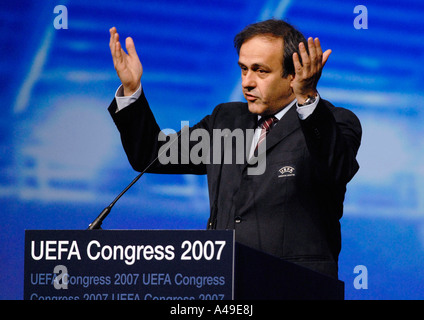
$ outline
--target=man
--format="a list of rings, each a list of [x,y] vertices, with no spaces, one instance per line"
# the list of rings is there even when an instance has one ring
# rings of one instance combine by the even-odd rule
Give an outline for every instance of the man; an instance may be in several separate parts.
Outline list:
[[[204,159],[214,159],[213,154],[222,151],[213,149],[213,130],[228,129],[232,132],[237,129],[245,133],[249,130],[261,128],[251,142],[246,159],[241,163],[234,161],[224,164],[206,160],[200,163],[189,160],[165,165],[158,161],[154,161],[165,142],[158,138],[160,131],[141,88],[142,67],[131,38],[126,39],[127,54],[122,50],[116,28],[110,29],[110,47],[115,67],[122,84],[108,110],[119,130],[124,148],[130,162],[135,170],[141,171],[154,162],[147,172],[207,174],[211,209],[208,229],[235,229],[236,241],[336,278],[338,277],[338,256],[341,248],[340,219],[343,213],[343,202],[347,184],[359,168],[355,158],[360,144],[361,136],[360,122],[352,112],[342,108],[337,108],[319,96],[316,88],[323,68],[332,50],[323,52],[318,38],[306,40],[300,32],[284,21],[273,19],[249,25],[235,37],[235,46],[238,50],[242,81],[242,90],[247,103],[237,102],[220,104],[207,116],[189,130],[203,129],[210,133],[209,154],[203,155]],[[262,145],[264,136],[266,146],[264,151],[265,171],[261,174],[247,174],[252,165],[248,159],[255,156]],[[188,149],[192,149],[195,143],[190,141]],[[184,150],[180,137],[177,143]]]

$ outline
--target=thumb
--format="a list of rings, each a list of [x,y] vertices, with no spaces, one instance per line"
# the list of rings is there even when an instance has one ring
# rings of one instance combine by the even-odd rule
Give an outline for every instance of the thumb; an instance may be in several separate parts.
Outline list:
[[[322,66],[323,68],[326,63],[329,57],[332,52],[332,51],[333,50],[330,49],[326,50],[323,54],[322,62]]]
[[[133,39],[131,37],[127,37],[126,40],[126,48],[129,56],[134,57],[138,57],[135,47]]]

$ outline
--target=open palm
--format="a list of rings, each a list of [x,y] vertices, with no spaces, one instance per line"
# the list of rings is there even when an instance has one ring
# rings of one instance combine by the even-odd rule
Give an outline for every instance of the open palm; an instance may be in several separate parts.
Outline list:
[[[128,54],[123,50],[121,45],[119,41],[119,35],[115,27],[114,27],[109,30],[110,32],[110,42],[109,44],[114,65],[116,71],[122,83],[124,91],[124,95],[128,96],[133,94],[137,90],[140,85],[140,81],[143,71],[142,65],[136,51],[134,43],[132,38],[128,37],[125,42],[126,47]]]

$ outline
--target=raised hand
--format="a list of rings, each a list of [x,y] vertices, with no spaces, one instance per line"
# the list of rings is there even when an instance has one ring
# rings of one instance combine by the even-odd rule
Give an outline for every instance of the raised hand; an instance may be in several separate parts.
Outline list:
[[[113,27],[109,30],[110,32],[110,42],[109,44],[114,65],[116,71],[122,83],[124,91],[124,95],[127,96],[131,95],[139,88],[140,84],[141,78],[143,71],[142,65],[136,51],[134,43],[131,37],[126,38],[126,47],[128,54],[123,50],[119,41],[119,35],[115,27]]]
[[[293,90],[299,103],[303,104],[309,96],[315,96],[317,92],[317,84],[322,72],[322,70],[332,50],[326,50],[323,54],[318,37],[313,40],[311,36],[308,40],[308,44],[309,56],[303,41],[299,45],[299,49],[302,61],[300,64],[298,53],[293,53],[293,60],[295,72],[295,76],[290,84]]]

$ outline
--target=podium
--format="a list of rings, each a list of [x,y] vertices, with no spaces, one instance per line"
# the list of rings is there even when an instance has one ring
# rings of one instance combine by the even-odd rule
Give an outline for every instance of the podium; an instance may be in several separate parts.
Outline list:
[[[234,230],[25,230],[24,299],[33,300],[234,300],[327,299],[337,300],[344,299],[344,283],[338,280],[245,246],[235,242]]]

